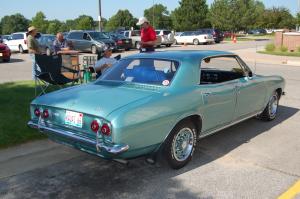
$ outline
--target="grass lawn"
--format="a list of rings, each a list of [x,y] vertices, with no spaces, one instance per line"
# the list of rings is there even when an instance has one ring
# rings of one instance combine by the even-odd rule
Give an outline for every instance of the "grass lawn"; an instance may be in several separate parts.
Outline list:
[[[258,51],[258,53],[273,55],[282,56],[287,56],[300,57],[300,52],[289,52],[273,51]]]
[[[23,81],[19,82],[16,82],[0,84],[0,144],[0,148],[5,148],[9,146],[15,145],[26,142],[32,140],[42,139],[47,137],[37,131],[27,127],[27,123],[30,118],[29,109],[29,105],[31,101],[35,98],[35,94],[34,90],[35,86],[33,81]]]

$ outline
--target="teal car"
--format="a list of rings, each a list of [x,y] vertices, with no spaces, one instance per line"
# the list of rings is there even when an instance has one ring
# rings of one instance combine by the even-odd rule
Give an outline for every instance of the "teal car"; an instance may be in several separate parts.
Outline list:
[[[191,159],[198,140],[204,137],[252,117],[256,117],[268,121],[275,119],[280,98],[284,94],[285,80],[279,76],[263,76],[254,74],[239,56],[229,52],[217,51],[165,51],[150,53],[140,53],[123,58],[105,72],[99,79],[92,83],[67,88],[40,96],[33,100],[30,106],[31,118],[27,125],[46,134],[52,140],[98,156],[107,159],[125,162],[135,157],[146,156],[149,162],[154,161],[158,154],[174,169],[179,169],[186,165]]]

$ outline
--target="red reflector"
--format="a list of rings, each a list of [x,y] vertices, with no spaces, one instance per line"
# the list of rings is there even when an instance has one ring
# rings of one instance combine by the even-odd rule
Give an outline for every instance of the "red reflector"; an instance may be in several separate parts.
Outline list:
[[[93,120],[91,124],[91,130],[96,133],[99,129],[99,124],[97,120]]]
[[[105,123],[105,124],[102,125],[101,129],[101,133],[104,135],[109,136],[111,132],[109,125]]]
[[[44,118],[48,118],[49,117],[49,113],[48,109],[45,109],[43,112],[42,117]]]
[[[37,107],[34,111],[35,116],[39,117],[41,113],[39,109]]]

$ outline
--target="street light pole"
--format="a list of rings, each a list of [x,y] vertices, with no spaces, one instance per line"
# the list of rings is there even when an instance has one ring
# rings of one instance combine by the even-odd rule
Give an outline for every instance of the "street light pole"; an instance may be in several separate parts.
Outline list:
[[[153,27],[155,27],[154,18],[154,0],[153,0],[152,13],[153,17],[152,15],[152,21]]]
[[[99,31],[102,32],[101,22],[102,18],[101,7],[101,0],[99,0],[99,14],[98,18],[99,24]]]

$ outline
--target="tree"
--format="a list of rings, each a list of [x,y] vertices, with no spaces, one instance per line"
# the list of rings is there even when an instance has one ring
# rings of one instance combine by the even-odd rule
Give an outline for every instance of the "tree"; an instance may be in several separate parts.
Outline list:
[[[10,34],[16,32],[26,31],[29,25],[29,20],[27,19],[22,15],[18,13],[13,15],[8,16],[4,16],[1,20],[0,25],[2,29],[1,33],[4,34]]]
[[[76,29],[81,30],[90,30],[94,29],[94,21],[92,17],[90,16],[84,15],[83,15],[79,16],[79,17],[75,19]]]
[[[167,9],[167,7],[166,7],[161,4],[156,4],[151,7],[151,8],[144,10],[144,15],[152,24],[156,29],[168,29],[172,28],[172,22],[169,11]]]
[[[61,28],[62,24],[59,20],[55,19],[56,20],[49,21],[47,31],[47,33],[51,34],[55,34],[60,31],[60,26]]]
[[[173,23],[175,29],[179,31],[194,30],[201,28],[206,27],[210,25],[208,20],[207,19],[208,9],[208,5],[206,4],[206,0],[181,0],[179,3],[179,7],[174,10],[171,15]]]
[[[262,17],[261,21],[263,21],[262,26],[265,28],[277,29],[286,28],[290,29],[295,27],[296,21],[287,8],[281,7],[274,7],[270,9],[266,9],[263,14]]]
[[[132,27],[136,27],[136,22],[137,22],[134,18],[132,14],[127,9],[125,10],[120,10],[114,15],[109,19],[106,25],[105,30],[110,31],[115,30],[119,28],[122,28],[129,29]]]
[[[229,30],[233,31],[244,30],[254,28],[259,25],[255,24],[264,11],[264,4],[258,1],[254,0],[214,0],[214,2],[212,3],[209,15],[210,20],[213,27],[218,28],[224,30]]]
[[[48,20],[47,22],[46,17],[43,12],[39,11],[41,12],[37,12],[35,16],[32,19],[31,25],[36,27],[37,28],[39,32],[46,33],[48,28]]]
[[[76,21],[71,19],[67,19],[69,20],[66,20],[65,26],[66,25],[68,31],[76,29]]]

